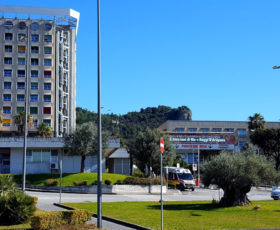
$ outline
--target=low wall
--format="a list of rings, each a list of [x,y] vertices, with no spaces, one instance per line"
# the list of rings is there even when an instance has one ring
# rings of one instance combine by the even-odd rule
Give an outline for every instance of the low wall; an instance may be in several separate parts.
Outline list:
[[[159,194],[160,192],[160,185],[153,185],[149,186],[139,185],[113,185],[111,186],[102,186],[102,193],[113,194],[149,194],[147,193],[154,194]],[[62,187],[62,192],[71,193],[93,193],[93,194],[97,193],[97,187],[98,186],[95,185],[91,186],[68,186]],[[51,187],[42,186],[34,186],[28,185],[30,186],[26,186],[27,189],[45,191],[51,191],[58,192],[60,191],[60,187],[56,187],[50,186]],[[166,193],[166,186],[163,186],[162,189],[163,193]]]

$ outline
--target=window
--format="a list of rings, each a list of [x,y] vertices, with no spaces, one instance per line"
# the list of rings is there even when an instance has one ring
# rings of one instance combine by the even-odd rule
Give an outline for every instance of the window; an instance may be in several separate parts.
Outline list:
[[[11,82],[4,82],[4,89],[11,89]]]
[[[233,133],[234,131],[234,129],[232,128],[225,128],[224,130],[225,132],[229,132]]]
[[[52,29],[52,25],[50,23],[46,23],[45,26],[45,30],[49,31],[50,30]]]
[[[29,162],[35,162],[39,163],[50,162],[51,156],[51,151],[49,150],[42,150],[38,149],[40,150],[30,150],[27,152],[27,156],[26,160]]]
[[[32,151],[32,161],[35,162],[41,162],[41,151],[35,150],[37,151],[33,150],[35,151]]]
[[[51,95],[44,95],[44,102],[51,102]]]
[[[30,26],[32,31],[33,30],[38,30],[39,28],[39,24],[36,22],[32,23]]]
[[[30,101],[33,102],[38,102],[38,95],[32,94],[34,95],[30,95]]]
[[[188,131],[191,132],[197,132],[197,128],[189,128]]]
[[[212,131],[215,132],[222,132],[222,129],[220,128],[213,128]]]
[[[38,108],[36,107],[30,107],[30,114],[38,114]]]
[[[209,132],[209,128],[201,128],[200,131],[203,132]]]
[[[51,71],[44,71],[44,77],[47,78],[51,78]]]
[[[31,73],[31,77],[38,77],[38,71],[36,70],[32,70]]]
[[[244,141],[239,141],[239,146],[238,144],[239,149],[241,149],[246,146],[247,143]]]
[[[44,83],[44,90],[51,90],[51,83]]]
[[[31,82],[31,90],[38,90],[38,83],[36,82]]]
[[[44,123],[48,125],[49,126],[51,126],[51,120],[49,119],[44,119],[43,122]]]
[[[31,49],[31,53],[35,53],[38,54],[39,52],[39,47],[37,46],[32,46]]]
[[[31,37],[31,41],[34,42],[39,42],[39,35],[35,34],[32,34]]]
[[[3,100],[6,101],[11,101],[11,94],[4,94],[3,96]]]
[[[12,64],[12,58],[4,58],[4,64],[10,64],[8,65]]]
[[[18,114],[24,111],[24,107],[17,107],[16,110],[17,114]]]
[[[238,129],[237,132],[238,136],[241,137],[245,137],[246,135],[246,129]]]
[[[19,29],[23,30],[24,29],[26,28],[26,23],[24,22],[19,22],[19,26],[18,24]]]
[[[11,125],[11,119],[3,119],[2,122],[2,126],[5,127],[10,127]]]
[[[11,33],[5,33],[5,40],[13,40],[13,34]]]
[[[25,89],[25,83],[23,82],[18,82],[17,85],[17,89]]]
[[[44,38],[44,42],[52,42],[52,36],[50,35],[45,35]]]
[[[9,106],[3,106],[3,114],[11,114],[11,107]]]
[[[8,69],[5,69],[4,72],[4,77],[11,77],[12,75],[12,70]]]
[[[17,97],[17,101],[24,101],[25,95],[22,94],[18,94]]]
[[[43,109],[43,113],[46,114],[51,114],[51,107],[44,107]]]
[[[37,66],[39,63],[39,59],[32,58],[31,61],[31,65],[35,66],[33,65]]]
[[[38,120],[36,119],[32,121],[34,122],[33,123],[34,127],[37,127],[38,125]]]
[[[18,65],[25,65],[25,58],[18,58]]]
[[[17,73],[18,77],[25,77],[25,70],[18,70]]]
[[[19,33],[18,36],[18,41],[23,42],[25,42],[26,38],[26,34]]]
[[[6,21],[4,25],[5,28],[7,29],[11,29],[13,26],[13,22],[11,21]]]
[[[44,66],[51,66],[52,64],[52,60],[50,59],[44,59]]]
[[[44,54],[52,54],[52,47],[44,47]]]
[[[5,52],[12,52],[12,46],[8,45],[6,45],[5,48]]]
[[[184,128],[175,128],[175,132],[184,132]]]
[[[26,47],[24,46],[18,46],[18,53],[25,53]]]

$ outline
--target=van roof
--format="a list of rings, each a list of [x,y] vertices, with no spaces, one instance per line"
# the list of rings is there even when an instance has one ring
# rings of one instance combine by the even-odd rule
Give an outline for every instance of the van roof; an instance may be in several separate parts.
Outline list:
[[[168,172],[184,173],[190,173],[192,172],[188,169],[182,168],[172,167],[168,167]]]

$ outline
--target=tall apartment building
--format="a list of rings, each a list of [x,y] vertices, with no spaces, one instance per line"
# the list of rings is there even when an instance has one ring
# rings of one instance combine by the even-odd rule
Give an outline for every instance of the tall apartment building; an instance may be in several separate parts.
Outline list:
[[[24,110],[26,104],[26,110],[34,117],[34,125],[28,132],[36,132],[37,126],[41,123],[47,123],[52,129],[55,137],[60,137],[67,133],[71,132],[75,127],[76,87],[76,41],[79,18],[79,13],[71,9],[54,9],[46,8],[24,7],[0,6],[0,94],[0,108],[2,111],[2,124],[0,128],[0,132],[12,133],[18,131],[13,118],[20,112]]]

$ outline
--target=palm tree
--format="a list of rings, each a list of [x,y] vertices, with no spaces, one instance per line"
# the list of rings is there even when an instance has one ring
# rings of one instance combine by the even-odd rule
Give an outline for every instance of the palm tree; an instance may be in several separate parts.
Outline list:
[[[265,127],[265,121],[263,116],[259,113],[255,113],[253,116],[249,116],[249,118],[248,127],[249,131],[254,131],[258,129],[264,129]]]
[[[20,113],[15,116],[14,117],[14,121],[17,126],[18,126],[18,130],[20,134],[23,134],[24,132],[25,115],[25,114],[24,110],[23,112],[22,110]],[[27,125],[29,128],[33,126],[33,119],[32,114],[31,116],[28,112],[27,119]]]
[[[38,132],[38,135],[41,137],[52,137],[53,135],[51,127],[44,123],[40,123],[42,124],[39,124],[37,128]]]

